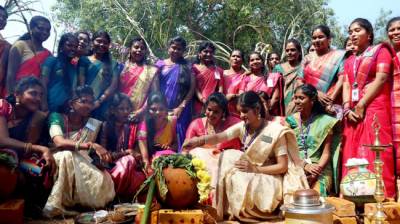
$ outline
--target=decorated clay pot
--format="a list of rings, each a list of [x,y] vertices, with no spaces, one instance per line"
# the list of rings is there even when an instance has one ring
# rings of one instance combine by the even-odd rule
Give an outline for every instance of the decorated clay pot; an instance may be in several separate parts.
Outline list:
[[[168,168],[163,169],[163,173],[168,190],[166,200],[162,202],[169,207],[167,208],[180,209],[187,208],[192,206],[196,204],[199,199],[198,191],[196,186],[197,180],[190,177],[187,173],[185,169],[177,168]]]
[[[18,176],[16,172],[8,167],[0,164],[0,180],[4,183],[8,183],[6,184],[1,184],[0,187],[0,198],[8,198],[13,192],[16,186],[17,182],[17,178]]]
[[[374,202],[374,198],[373,196],[375,191],[376,183],[376,177],[374,173],[367,169],[368,164],[362,164],[360,165],[348,166],[349,170],[347,174],[342,180],[340,186],[340,190],[343,195],[345,199],[355,202],[359,206],[365,203]]]

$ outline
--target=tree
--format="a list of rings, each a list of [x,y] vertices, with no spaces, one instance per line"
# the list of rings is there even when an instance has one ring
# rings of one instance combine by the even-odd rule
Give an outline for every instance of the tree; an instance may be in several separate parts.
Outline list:
[[[195,54],[196,44],[201,40],[208,39],[214,41],[220,49],[218,57],[222,60],[226,59],[232,48],[238,48],[248,52],[254,50],[255,46],[262,46],[265,51],[273,49],[281,52],[286,41],[290,37],[298,38],[303,44],[309,43],[311,31],[314,26],[321,24],[327,24],[337,30],[336,22],[333,17],[333,10],[327,7],[327,0],[282,0],[278,1],[258,0],[187,0],[183,1],[167,0],[149,0],[145,1],[125,0],[60,0],[55,9],[56,18],[70,28],[88,30],[92,31],[102,29],[109,31],[116,43],[126,45],[127,41],[134,36],[142,36],[147,42],[155,56],[164,57],[166,53],[166,42],[173,36],[180,35],[186,38],[190,44],[189,54]]]

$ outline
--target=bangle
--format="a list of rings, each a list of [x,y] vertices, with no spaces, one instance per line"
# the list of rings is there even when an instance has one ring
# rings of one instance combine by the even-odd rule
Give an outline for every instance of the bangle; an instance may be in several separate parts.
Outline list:
[[[75,145],[75,151],[79,151],[80,147],[80,142],[76,142]]]
[[[25,154],[29,154],[32,150],[32,143],[25,143],[24,148]]]

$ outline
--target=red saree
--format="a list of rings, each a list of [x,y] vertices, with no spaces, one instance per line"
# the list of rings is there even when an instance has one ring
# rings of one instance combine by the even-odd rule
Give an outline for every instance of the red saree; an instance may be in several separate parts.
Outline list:
[[[231,94],[235,94],[233,91],[234,87],[240,83],[241,79],[241,77],[243,73],[236,73],[228,74],[229,70],[225,70],[224,73],[224,90],[225,95]],[[239,114],[236,108],[237,100],[238,99],[234,99],[234,100],[229,101],[228,105],[228,109],[231,115],[238,117],[239,117]]]
[[[376,115],[380,124],[380,141],[383,145],[392,143],[391,106],[391,88],[392,80],[388,79],[380,91],[372,101],[366,106],[364,120],[358,123],[352,123],[346,119],[344,123],[343,146],[342,164],[346,163],[349,158],[366,158],[369,163],[368,169],[373,170],[373,164],[375,157],[375,153],[369,149],[363,146],[363,144],[373,144],[375,138],[373,129],[371,126],[374,116]],[[371,82],[375,80],[376,72],[391,74],[392,58],[391,54],[387,45],[380,44],[369,48],[358,58],[361,60],[354,60],[357,58],[354,55],[347,59],[344,66],[345,75],[344,79],[351,87],[357,80],[360,100],[364,95]],[[393,148],[387,148],[381,155],[384,164],[383,169],[383,178],[385,186],[385,196],[395,198],[395,177]],[[346,175],[348,169],[343,165],[342,168],[342,176]],[[350,100],[352,109],[358,102],[353,102]]]
[[[396,151],[396,166],[397,164],[396,170],[398,175],[400,172],[400,52],[397,52],[397,53],[393,59],[394,66],[393,79],[392,98],[392,116],[393,138],[393,142],[394,148]]]
[[[12,45],[5,40],[1,40],[0,38],[0,78],[1,76],[0,83],[0,98],[5,98],[7,94],[6,91],[5,85],[6,81],[7,67],[8,54],[11,46]]]
[[[45,50],[36,53],[35,56],[22,62],[16,74],[16,81],[18,81],[25,77],[29,76],[33,76],[39,78],[41,73],[41,66],[47,58],[47,57],[51,55],[51,53],[49,50],[45,49]]]
[[[200,92],[202,97],[202,98],[207,99],[212,93],[217,92],[220,87],[223,87],[224,83],[223,78],[223,71],[220,67],[214,66],[209,67],[202,70],[200,70],[196,64],[193,64],[192,69],[195,76],[196,82],[196,90]],[[201,111],[203,104],[197,100],[196,101],[194,107],[196,112]]]

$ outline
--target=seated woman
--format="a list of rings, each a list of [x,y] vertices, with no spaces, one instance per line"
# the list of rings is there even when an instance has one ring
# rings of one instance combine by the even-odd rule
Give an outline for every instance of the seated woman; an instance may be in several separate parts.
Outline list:
[[[50,136],[55,146],[59,151],[54,154],[58,170],[55,176],[53,188],[43,211],[43,214],[48,217],[53,217],[59,215],[71,215],[76,213],[67,209],[77,205],[90,208],[99,208],[103,207],[114,198],[115,194],[113,181],[109,173],[105,171],[100,170],[91,164],[91,160],[88,155],[93,150],[103,162],[111,162],[111,155],[99,144],[93,143],[96,139],[101,126],[101,122],[90,117],[94,104],[93,90],[88,86],[81,86],[76,89],[74,98],[69,101],[70,108],[68,112],[64,114],[56,113],[51,113],[49,119],[50,131]]]
[[[341,138],[341,134],[336,133],[332,134],[339,120],[326,114],[322,105],[318,99],[318,91],[313,85],[305,84],[296,88],[294,95],[295,108],[298,113],[288,116],[286,120],[290,126],[295,131],[300,151],[300,158],[306,162],[304,168],[308,182],[311,187],[319,192],[321,196],[328,196],[332,189],[333,180],[337,181],[337,169],[339,152],[338,148]],[[334,186],[338,186],[336,182]]]
[[[99,135],[99,143],[111,153],[113,162],[109,164],[104,164],[111,175],[114,182],[114,186],[116,193],[120,198],[133,200],[132,198],[140,186],[144,181],[146,179],[139,162],[141,162],[140,154],[134,152],[128,145],[130,131],[131,127],[128,122],[128,117],[133,107],[131,102],[128,96],[121,93],[117,93],[111,98],[107,121],[103,123],[101,131]],[[95,158],[97,165],[100,162],[97,154],[93,153],[92,158]]]
[[[44,177],[48,170],[50,175],[54,174],[56,166],[53,156],[48,148],[39,144],[42,131],[45,126],[45,121],[46,117],[39,109],[41,102],[41,98],[43,94],[43,87],[39,80],[33,77],[27,77],[20,80],[15,88],[14,96],[9,98],[8,100],[0,99],[0,160],[1,174],[0,198],[7,198],[14,191],[17,180],[17,176],[13,170],[19,166],[23,168],[23,160],[32,158],[32,154],[38,154],[44,161],[43,167],[40,174]],[[34,205],[41,202],[35,200],[43,198],[38,198],[40,193],[36,188],[32,190],[28,179],[24,180],[30,187],[23,187],[29,189],[26,196],[30,196],[26,198],[29,205],[31,199]],[[30,171],[38,175],[37,169]],[[30,194],[35,189],[35,195]],[[28,178],[30,175],[26,175]]]
[[[269,218],[284,199],[284,195],[288,195],[299,189],[307,188],[308,186],[302,167],[303,163],[298,156],[298,150],[294,133],[287,127],[283,126],[277,122],[272,122],[265,120],[266,113],[259,96],[253,90],[240,95],[238,101],[238,108],[242,122],[235,125],[220,133],[216,134],[193,138],[185,142],[184,148],[188,150],[206,144],[216,144],[239,137],[244,145],[241,150],[225,150],[222,154],[219,163],[219,175],[217,187],[217,196],[216,200],[218,216],[221,220],[225,215],[229,215],[229,220],[234,218],[244,222]]]
[[[177,120],[175,116],[168,115],[167,103],[165,99],[161,93],[156,92],[150,95],[147,102],[147,113],[144,121],[140,124],[139,129],[137,136],[139,148],[141,153],[143,157],[143,162],[145,163],[145,167],[148,168],[151,160],[159,156],[172,154],[176,153],[177,143],[176,122]]]
[[[228,102],[224,95],[217,92],[210,95],[205,103],[204,111],[205,117],[195,119],[189,126],[185,137],[188,139],[205,135],[215,134],[223,131],[235,124],[240,122],[240,119],[229,115],[228,108]],[[218,171],[218,163],[221,151],[225,149],[240,149],[241,145],[240,139],[237,138],[230,141],[223,142],[216,145],[208,145],[206,144],[201,147],[196,148],[189,151],[190,154],[204,160],[212,179],[212,187],[216,187]]]

